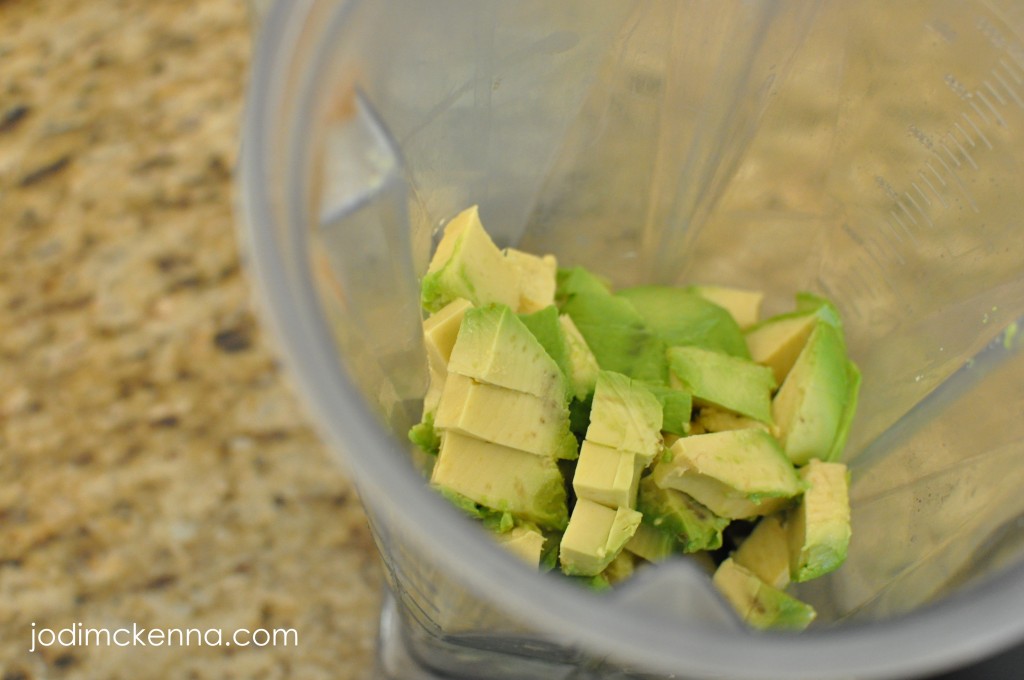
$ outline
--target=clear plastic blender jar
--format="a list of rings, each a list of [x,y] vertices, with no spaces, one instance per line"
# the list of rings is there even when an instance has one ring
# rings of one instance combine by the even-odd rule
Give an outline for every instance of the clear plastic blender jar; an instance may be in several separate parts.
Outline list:
[[[263,24],[248,102],[240,183],[247,246],[271,326],[323,433],[355,478],[386,567],[391,596],[382,616],[381,673],[397,677],[516,678],[872,678],[908,676],[965,662],[1024,638],[1024,355],[1017,331],[1024,305],[1024,6],[1011,2],[771,2],[392,0],[333,2],[278,2]],[[704,282],[766,290],[768,313],[786,306],[795,290],[807,289],[832,298],[844,314],[851,353],[864,374],[861,405],[845,457],[853,472],[853,541],[845,567],[796,593],[818,608],[820,623],[801,635],[753,634],[737,624],[702,573],[685,562],[665,562],[607,594],[593,594],[518,564],[427,487],[405,437],[427,385],[416,290],[440,224],[474,202],[498,244],[557,254],[561,265],[583,264],[620,284]]]

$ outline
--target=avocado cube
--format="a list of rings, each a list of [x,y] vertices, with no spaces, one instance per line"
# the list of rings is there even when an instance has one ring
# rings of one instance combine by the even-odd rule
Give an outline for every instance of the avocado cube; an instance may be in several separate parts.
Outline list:
[[[688,434],[692,412],[692,395],[685,389],[646,384],[646,388],[652,393],[662,406],[662,431],[680,436]]]
[[[425,343],[430,364],[439,370],[446,369],[454,345],[466,310],[473,306],[467,299],[459,298],[450,302],[424,320],[423,325]]]
[[[595,388],[586,439],[592,442],[616,449],[636,453],[642,460],[644,466],[648,465],[662,448],[661,430],[663,413],[661,405],[651,392],[640,382],[623,375],[609,371],[600,371]]]
[[[559,268],[556,272],[556,291],[555,295],[556,305],[560,308],[572,297],[581,293],[611,294],[611,288],[608,282],[604,279],[584,268],[579,266],[571,268]]]
[[[599,574],[612,562],[635,532],[641,520],[641,514],[635,510],[620,507],[613,509],[586,499],[578,499],[560,543],[560,561],[563,572],[569,575],[593,576]]]
[[[702,433],[709,433],[740,429],[757,429],[771,433],[774,428],[759,421],[711,406],[702,406],[695,421],[702,427]]]
[[[690,391],[697,403],[720,407],[767,424],[772,424],[771,393],[776,384],[770,369],[747,360],[695,347],[670,347],[667,352],[671,373],[678,385]]]
[[[804,629],[817,617],[813,607],[765,583],[749,570],[738,564],[732,559],[726,559],[717,569],[713,577],[713,584],[735,610],[741,619],[756,629],[790,630],[797,631]]]
[[[544,398],[564,398],[566,393],[565,379],[557,364],[518,316],[506,305],[488,305],[466,309],[448,364],[448,371],[486,383]]]
[[[851,536],[849,493],[849,478],[846,466],[840,463],[829,463],[812,459],[799,473],[801,477],[809,486],[798,506],[790,512],[787,529],[788,535],[790,573],[794,581],[803,582],[833,571],[845,561]]]
[[[436,410],[446,379],[448,362],[465,310],[472,306],[469,301],[460,298],[450,302],[440,310],[431,315],[423,322],[424,338],[427,352],[429,381],[427,393],[424,398],[424,413],[431,413]]]
[[[477,206],[473,206],[456,215],[448,224],[421,283],[421,302],[424,308],[432,312],[438,311],[455,298],[465,298],[474,304],[501,303],[516,309],[520,298],[520,272],[513,262],[507,259],[495,245],[481,224]]]
[[[753,328],[745,335],[752,361],[770,367],[777,383],[782,384],[807,341],[818,320],[817,316],[809,313],[784,315],[767,320]]]
[[[560,314],[559,321],[563,330],[563,336],[567,345],[570,370],[570,378],[575,398],[581,401],[585,400],[593,394],[600,368],[596,358],[570,317],[565,314]]]
[[[847,442],[857,408],[862,377],[858,367],[851,361],[847,361],[847,396],[834,441],[825,461],[838,461],[841,457]]]
[[[770,514],[788,505],[790,499],[802,493],[804,486],[776,440],[769,434],[759,430],[745,429],[689,436],[678,439],[654,468],[652,478],[661,488],[673,488],[688,494],[719,516],[734,519]]]
[[[533,522],[544,529],[563,530],[567,523],[567,500],[563,477],[554,459],[540,456],[448,431],[443,438],[437,460],[431,475],[431,485],[454,492],[490,509],[511,514],[517,518]]]
[[[495,538],[501,546],[527,563],[535,567],[539,566],[544,545],[546,539],[541,532],[533,528],[525,526],[517,526],[506,532],[495,534]]]
[[[752,532],[732,555],[735,562],[749,570],[768,585],[781,590],[786,588],[790,582],[790,558],[789,535],[781,519],[777,514],[761,518]]]
[[[674,535],[653,526],[642,520],[631,539],[624,545],[624,549],[650,562],[659,562],[665,560],[676,551],[678,544]]]
[[[561,311],[571,318],[598,362],[600,368],[631,376],[636,379],[655,384],[667,384],[668,376],[665,354],[666,343],[649,328],[629,300],[604,292],[585,292],[572,295],[562,304]]]
[[[711,302],[727,310],[736,322],[741,330],[751,327],[758,322],[760,315],[760,308],[764,298],[764,293],[760,291],[754,291],[714,285],[699,285],[687,287],[687,290],[691,291]]]
[[[529,314],[518,314],[519,318],[530,331],[559,368],[562,373],[564,386],[566,390],[565,400],[567,401],[576,395],[576,385],[574,378],[570,345],[565,333],[563,324],[560,322],[558,309],[552,305]]]
[[[749,359],[748,349],[740,327],[727,310],[696,293],[684,288],[654,285],[649,285],[623,289],[615,294],[629,301],[635,309],[646,326],[670,346],[694,346],[742,358]]]
[[[608,584],[613,586],[627,580],[633,576],[635,570],[636,560],[632,553],[623,549],[616,556],[612,561],[601,573]]]
[[[688,553],[703,550],[715,550],[722,546],[722,533],[730,521],[716,515],[689,495],[674,489],[669,489],[658,486],[654,479],[649,476],[640,481],[636,508],[642,513],[644,523],[674,537],[683,551]]]
[[[644,466],[641,457],[632,452],[619,450],[585,440],[582,445],[572,482],[574,490],[578,498],[584,498],[613,508],[620,507],[634,508],[636,504],[637,490],[641,473]]]
[[[520,313],[530,313],[538,311],[554,304],[556,285],[557,259],[551,254],[538,256],[512,248],[507,248],[504,252],[506,259],[511,262],[519,274],[520,288],[520,296],[516,311]]]
[[[544,398],[476,381],[463,375],[452,373],[447,377],[434,419],[435,427],[444,431],[452,431],[541,456],[574,460],[578,455],[577,440],[570,430],[568,408],[561,398]]]
[[[795,465],[803,465],[813,458],[826,459],[833,453],[833,448],[850,394],[848,364],[844,343],[839,331],[833,325],[818,320],[800,354],[772,402],[772,413],[779,432],[779,438],[787,455]]]

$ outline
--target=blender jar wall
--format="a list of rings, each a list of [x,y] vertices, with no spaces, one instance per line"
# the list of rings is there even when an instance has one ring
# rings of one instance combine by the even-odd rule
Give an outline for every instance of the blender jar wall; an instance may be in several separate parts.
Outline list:
[[[580,643],[653,668],[702,676],[725,672],[732,677],[834,677],[857,668],[863,677],[880,677],[898,672],[934,667],[1005,644],[1023,631],[1015,613],[1024,599],[1020,580],[1005,577],[922,612],[867,628],[853,626],[798,638],[752,638],[724,627],[642,616],[625,600],[615,622],[607,621],[608,603],[528,573],[503,555],[428,492],[408,462],[408,452],[401,444],[402,429],[414,412],[419,366],[407,326],[383,356],[361,331],[365,324],[387,324],[388,313],[401,310],[402,290],[425,256],[431,230],[440,219],[475,197],[462,193],[473,187],[453,180],[436,185],[430,196],[439,208],[427,209],[417,195],[425,184],[418,177],[390,170],[404,167],[402,137],[393,133],[388,110],[371,96],[363,109],[351,85],[383,87],[371,65],[391,55],[372,53],[376,22],[391,20],[381,2],[368,11],[365,3],[306,3],[276,7],[260,49],[246,125],[242,186],[253,261],[271,321],[281,335],[287,358],[323,429],[355,474],[361,495],[368,499],[385,560],[421,577],[435,567],[468,591],[488,597],[506,616],[535,623],[554,639]],[[407,238],[408,252],[392,253],[386,271],[396,287],[371,290],[391,301],[378,318],[367,317],[373,297],[362,298],[355,283],[330,288],[324,285],[339,264],[317,260],[308,231],[330,221],[333,205],[343,217],[371,215],[370,222],[337,221],[342,228],[377,223],[384,233],[348,232],[350,246],[372,241],[366,253],[380,253]],[[353,168],[329,169],[316,152],[328,149],[325,121],[332,109],[343,119],[357,120],[361,134],[338,139],[342,149],[362,148],[381,176],[354,195],[344,187],[326,186],[318,173],[347,172]],[[521,226],[511,219],[498,230],[526,227],[525,241],[546,239],[541,211]],[[692,236],[692,253],[710,246],[717,222]],[[972,630],[950,633],[948,621],[982,617],[985,622]],[[390,210],[403,187],[415,197],[407,204]],[[578,253],[571,238],[557,251]],[[377,121],[388,135],[372,140]],[[335,342],[342,345],[347,361],[340,365]],[[393,230],[403,222],[403,210],[412,230]],[[399,36],[416,28],[400,22]],[[609,264],[596,259],[585,262],[599,268]],[[819,227],[828,215],[814,214]],[[351,145],[370,137],[365,148]],[[494,581],[508,586],[495,592]]]

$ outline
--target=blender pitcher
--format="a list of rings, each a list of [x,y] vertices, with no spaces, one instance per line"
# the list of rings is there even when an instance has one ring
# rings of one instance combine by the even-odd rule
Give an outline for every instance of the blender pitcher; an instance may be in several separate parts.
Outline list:
[[[1014,2],[843,2],[538,0],[310,0],[276,3],[263,23],[247,105],[240,182],[245,242],[270,325],[278,332],[287,363],[328,442],[353,475],[385,565],[389,593],[381,620],[380,675],[407,678],[876,678],[908,676],[960,664],[1024,639],[1024,354],[1017,330],[1024,308],[1024,10]],[[699,569],[681,559],[647,568],[609,593],[592,593],[521,564],[428,488],[405,432],[417,420],[427,382],[417,287],[441,224],[474,203],[498,245],[556,254],[561,266],[584,265],[618,284],[701,282],[765,290],[767,313],[779,312],[799,289],[832,298],[844,316],[850,354],[864,373],[860,406],[844,458],[852,472],[853,541],[842,569],[795,592],[820,613],[816,625],[800,635],[756,634],[740,625]]]

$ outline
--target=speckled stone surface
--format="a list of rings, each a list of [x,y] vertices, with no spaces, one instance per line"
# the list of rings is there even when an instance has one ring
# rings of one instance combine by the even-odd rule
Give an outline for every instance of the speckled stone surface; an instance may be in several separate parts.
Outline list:
[[[237,259],[231,183],[251,40],[247,6],[234,0],[45,0],[0,0],[0,349],[0,679],[75,678],[369,678],[381,582],[377,557],[354,491],[307,423],[254,316],[249,283]],[[41,627],[91,626],[295,628],[297,647],[48,648],[29,654],[31,623]]]

